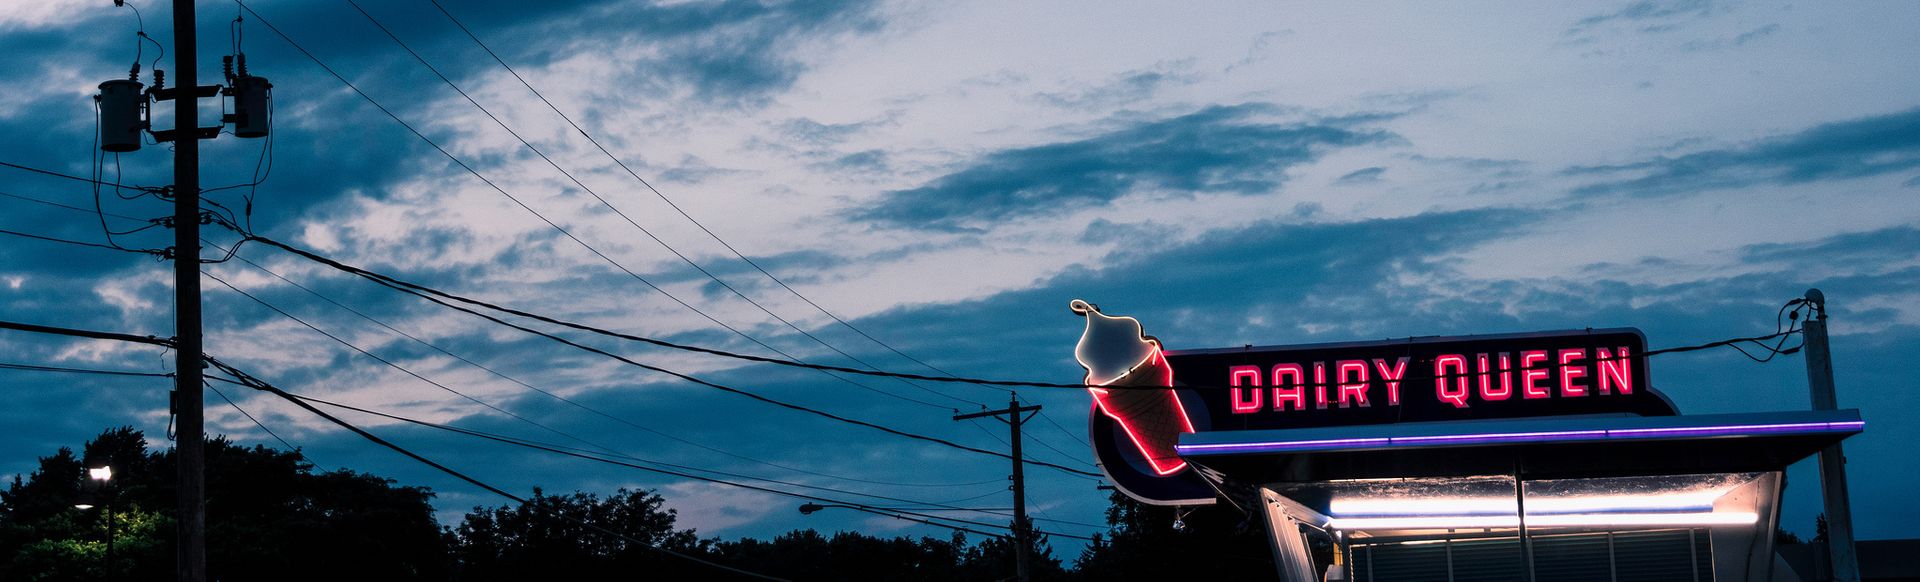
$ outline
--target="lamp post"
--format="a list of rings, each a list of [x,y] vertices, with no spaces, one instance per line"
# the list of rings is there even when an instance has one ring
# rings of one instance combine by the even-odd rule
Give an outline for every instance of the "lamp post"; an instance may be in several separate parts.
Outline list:
[[[114,579],[114,542],[113,503],[115,497],[110,489],[112,470],[110,466],[103,466],[87,469],[88,479],[83,485],[80,497],[74,507],[85,510],[94,507],[92,503],[104,492],[107,501],[102,515],[106,522],[106,536],[105,569],[108,579]]]

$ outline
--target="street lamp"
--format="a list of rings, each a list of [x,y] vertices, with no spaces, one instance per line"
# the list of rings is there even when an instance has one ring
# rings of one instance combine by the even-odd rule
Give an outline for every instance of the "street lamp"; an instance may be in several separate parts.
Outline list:
[[[108,578],[112,578],[115,527],[112,513],[114,496],[109,488],[113,473],[110,466],[103,466],[87,469],[88,478],[83,484],[75,507],[83,510],[92,508],[102,493],[106,491],[106,506],[103,513],[106,523],[106,550],[105,559]]]

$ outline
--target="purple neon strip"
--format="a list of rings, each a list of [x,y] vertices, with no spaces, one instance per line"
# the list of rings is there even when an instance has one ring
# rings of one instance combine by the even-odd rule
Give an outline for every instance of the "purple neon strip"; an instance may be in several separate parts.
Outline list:
[[[1641,428],[1633,429],[1602,429],[1508,433],[1489,433],[1309,440],[1176,445],[1176,451],[1182,454],[1215,451],[1271,452],[1333,449],[1356,445],[1413,446],[1438,443],[1457,444],[1481,444],[1511,442],[1561,442],[1618,439],[1645,439],[1684,436],[1732,436],[1860,431],[1864,426],[1864,421],[1800,423]]]
[[[1399,437],[1392,437],[1392,444],[1412,444],[1432,442],[1496,442],[1575,440],[1585,437],[1593,437],[1604,438],[1608,431],[1601,429],[1593,430],[1551,431],[1516,433],[1442,435]]]
[[[1189,451],[1258,449],[1262,451],[1270,451],[1323,448],[1332,448],[1343,445],[1354,445],[1391,444],[1392,439],[1388,437],[1375,437],[1371,438],[1358,438],[1279,442],[1176,445],[1176,450],[1183,453]]]

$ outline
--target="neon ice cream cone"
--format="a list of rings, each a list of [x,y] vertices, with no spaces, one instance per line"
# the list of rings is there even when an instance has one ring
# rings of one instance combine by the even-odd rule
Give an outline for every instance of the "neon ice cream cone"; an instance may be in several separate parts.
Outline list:
[[[1076,299],[1069,304],[1074,312],[1087,317],[1087,327],[1075,350],[1076,359],[1087,371],[1086,384],[1117,388],[1089,388],[1100,411],[1115,420],[1158,475],[1170,475],[1184,469],[1187,463],[1177,456],[1174,447],[1180,434],[1195,431],[1172,386],[1172,370],[1165,359],[1158,341],[1143,335],[1138,319],[1103,315],[1094,305]],[[1161,386],[1164,390],[1142,389]]]

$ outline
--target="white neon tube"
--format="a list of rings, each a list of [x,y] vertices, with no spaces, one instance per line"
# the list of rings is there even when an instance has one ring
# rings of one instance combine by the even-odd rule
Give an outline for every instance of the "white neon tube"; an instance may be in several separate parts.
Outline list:
[[[1432,498],[1335,498],[1329,504],[1329,514],[1335,516],[1399,517],[1427,517],[1447,515],[1486,515],[1513,514],[1517,512],[1517,503],[1512,496]],[[1611,495],[1527,498],[1528,514],[1557,514],[1623,511],[1709,511],[1724,491],[1714,490],[1636,495]]]
[[[1751,512],[1712,512],[1532,515],[1529,511],[1528,527],[1597,527],[1750,525],[1757,522],[1758,514]],[[1449,516],[1332,518],[1328,524],[1331,528],[1346,530],[1447,529],[1512,528],[1519,527],[1519,516],[1508,515],[1504,516]]]

